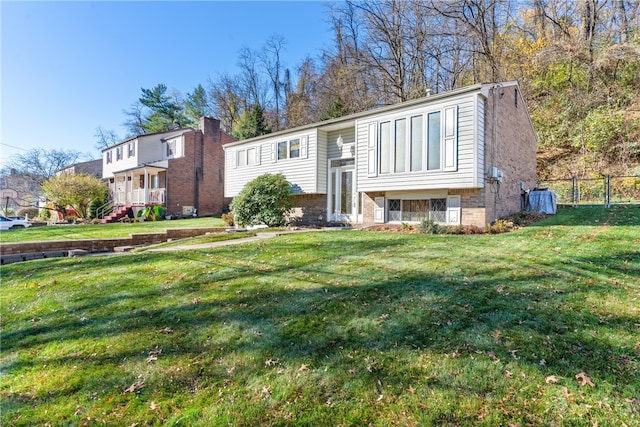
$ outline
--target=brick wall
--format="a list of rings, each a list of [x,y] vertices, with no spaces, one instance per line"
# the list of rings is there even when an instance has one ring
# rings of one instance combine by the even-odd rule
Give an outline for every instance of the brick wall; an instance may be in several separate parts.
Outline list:
[[[524,184],[525,189],[533,189],[536,184],[536,136],[530,124],[528,113],[523,99],[517,87],[499,87],[491,91],[486,101],[487,113],[485,128],[487,133],[486,138],[485,156],[486,160],[485,171],[494,165],[504,172],[504,178],[501,184],[487,182],[485,193],[487,221],[490,222],[521,210],[521,195],[520,182]],[[494,141],[494,113],[497,118],[497,141]],[[494,90],[497,95],[494,98]]]
[[[207,117],[201,119],[199,130],[185,133],[183,137],[185,153],[183,157],[169,160],[169,166],[167,172],[167,196],[166,205],[169,213],[182,212],[183,206],[192,206],[196,208],[198,216],[209,215],[219,215],[229,207],[230,199],[224,197],[224,155],[222,144],[235,141],[235,139],[221,130],[219,120]]]
[[[289,223],[293,225],[320,225],[326,223],[327,199],[327,195],[317,194],[308,194],[304,195],[298,195],[294,196],[294,203],[295,207],[293,213],[288,218]]]
[[[484,227],[487,222],[486,201],[485,189],[464,189],[460,190],[449,190],[448,195],[461,195],[461,225],[473,225],[481,227]]]
[[[374,221],[375,197],[385,197],[385,192],[370,192],[363,194],[363,226],[371,226],[375,224]]]

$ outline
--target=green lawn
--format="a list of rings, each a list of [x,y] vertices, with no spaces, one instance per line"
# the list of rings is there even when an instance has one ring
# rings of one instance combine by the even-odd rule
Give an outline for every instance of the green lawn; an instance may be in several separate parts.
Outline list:
[[[638,426],[640,408],[640,208],[619,209],[565,209],[553,217],[518,231],[499,235],[420,235],[385,232],[339,231],[293,234],[246,244],[206,250],[31,261],[2,266],[0,408],[2,425],[287,425],[331,426],[344,425],[499,425]]]
[[[226,227],[225,223],[220,218],[212,217],[203,217],[166,221],[148,221],[140,223],[85,224],[40,226],[23,229],[8,230],[0,232],[0,242],[12,242],[58,240],[94,239],[107,238],[127,237],[132,233],[142,233],[161,232],[168,228],[193,228]]]

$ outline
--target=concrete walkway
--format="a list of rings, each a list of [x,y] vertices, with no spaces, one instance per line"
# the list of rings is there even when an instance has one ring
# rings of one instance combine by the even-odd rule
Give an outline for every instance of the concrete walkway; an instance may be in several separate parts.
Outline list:
[[[282,235],[298,233],[318,232],[321,231],[336,230],[340,228],[326,228],[322,229],[304,229],[287,231],[267,232],[258,233],[254,236],[244,238],[232,239],[200,244],[188,245],[178,245],[169,247],[155,248],[144,250],[144,252],[164,252],[188,250],[194,250],[211,248],[253,242],[260,240],[272,238]]]

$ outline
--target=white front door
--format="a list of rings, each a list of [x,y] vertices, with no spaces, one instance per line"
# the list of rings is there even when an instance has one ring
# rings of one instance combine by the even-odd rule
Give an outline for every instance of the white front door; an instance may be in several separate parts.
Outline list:
[[[355,185],[354,175],[355,173],[355,166],[349,161],[341,163],[345,166],[330,167],[329,176],[328,217],[330,221],[345,222],[356,222],[357,214],[357,204],[358,200]]]

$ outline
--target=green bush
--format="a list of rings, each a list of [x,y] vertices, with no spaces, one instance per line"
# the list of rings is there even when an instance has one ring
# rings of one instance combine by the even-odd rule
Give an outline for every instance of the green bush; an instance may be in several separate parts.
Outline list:
[[[424,234],[443,234],[447,232],[447,227],[441,226],[431,219],[423,219],[418,226],[419,231]]]
[[[241,226],[265,224],[270,227],[275,227],[285,225],[285,216],[293,210],[293,198],[290,188],[290,184],[280,172],[279,174],[266,174],[259,176],[245,185],[241,191],[233,200],[230,207],[234,217],[235,222]]]
[[[25,217],[26,216],[31,219],[37,217],[39,214],[39,209],[36,207],[25,207],[27,208],[22,208],[18,209],[17,214],[17,216]]]

